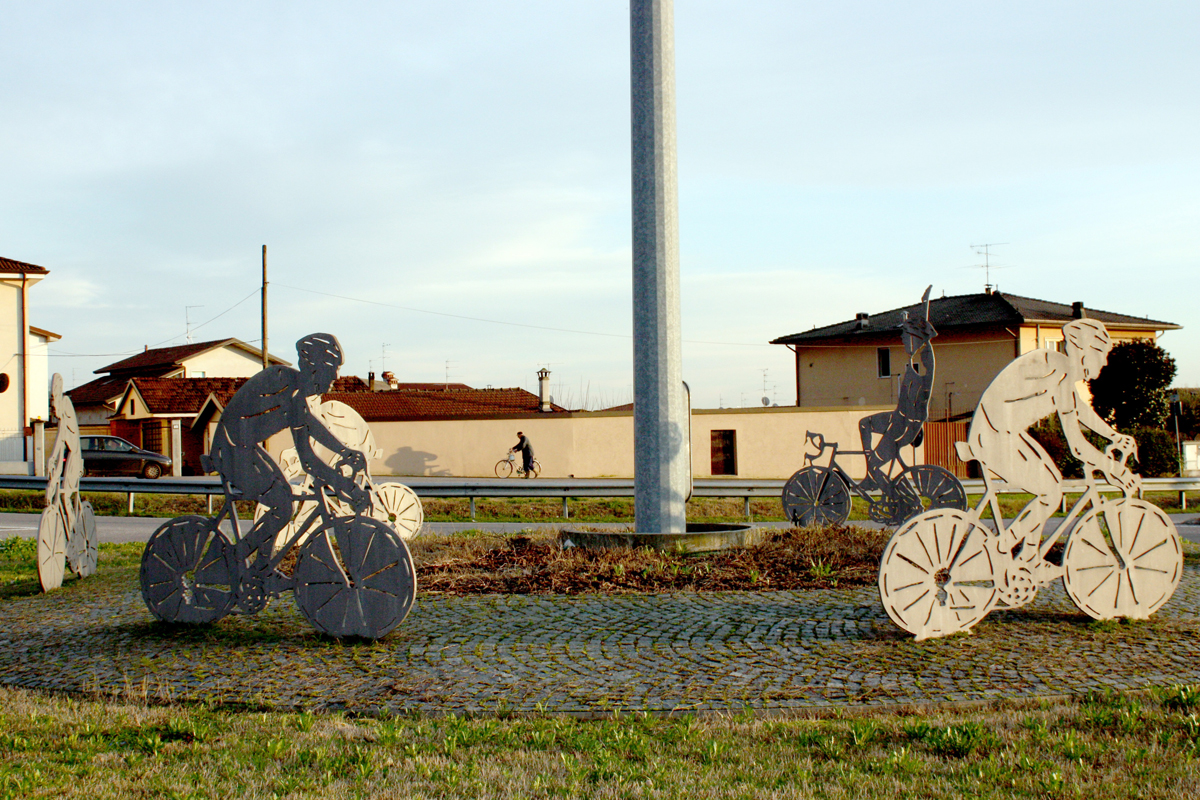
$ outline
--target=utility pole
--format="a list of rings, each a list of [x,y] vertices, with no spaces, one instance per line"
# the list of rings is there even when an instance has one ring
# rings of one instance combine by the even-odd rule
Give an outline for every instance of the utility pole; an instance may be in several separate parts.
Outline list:
[[[264,370],[268,368],[269,364],[268,341],[267,290],[268,290],[267,269],[267,245],[262,245],[262,283],[261,306],[261,326],[262,332],[261,337],[262,359],[262,365]]]
[[[630,0],[632,138],[632,194],[635,493],[635,523],[639,533],[683,533],[686,529],[686,500],[690,492],[690,441],[682,372],[680,324],[678,211],[676,170],[675,97],[672,0]]]

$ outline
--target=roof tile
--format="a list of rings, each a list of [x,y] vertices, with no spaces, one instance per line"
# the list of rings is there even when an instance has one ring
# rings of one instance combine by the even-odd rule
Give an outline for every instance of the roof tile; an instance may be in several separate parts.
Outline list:
[[[46,268],[39,266],[6,258],[0,257],[0,273],[6,273],[15,274],[19,273],[32,274],[48,274],[49,272]]]
[[[983,326],[1008,326],[1034,322],[1070,322],[1073,318],[1073,306],[1064,304],[996,292],[930,299],[929,320],[937,330],[943,331],[955,328]],[[867,328],[860,328],[856,319],[773,339],[771,344],[797,344],[884,333],[899,329],[905,311],[910,315],[922,314],[921,304],[916,304],[870,315]],[[1162,330],[1180,328],[1177,324],[1086,308],[1085,315],[1109,325],[1133,327],[1140,326]]]

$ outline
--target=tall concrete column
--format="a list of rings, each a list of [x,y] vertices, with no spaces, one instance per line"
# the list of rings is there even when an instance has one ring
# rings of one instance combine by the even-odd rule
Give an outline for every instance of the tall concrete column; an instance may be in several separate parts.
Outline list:
[[[672,0],[631,0],[632,193],[635,488],[636,529],[640,533],[683,533],[686,528],[686,502],[690,472],[681,360]]]

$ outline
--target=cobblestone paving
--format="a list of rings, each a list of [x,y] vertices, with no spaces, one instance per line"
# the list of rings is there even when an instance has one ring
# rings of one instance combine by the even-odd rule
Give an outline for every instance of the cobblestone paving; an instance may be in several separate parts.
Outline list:
[[[0,685],[178,700],[201,700],[258,707],[475,713],[546,711],[584,715],[610,713],[616,709],[670,712],[756,709],[776,711],[1062,695],[1107,687],[1135,689],[1153,685],[1200,682],[1200,571],[1190,564],[1174,599],[1149,622],[1096,624],[1073,608],[1057,583],[1024,610],[993,613],[968,635],[917,643],[889,623],[872,588],[828,591],[647,595],[422,597],[407,621],[382,643],[345,645],[318,637],[285,596],[256,618],[231,617],[210,628],[177,630],[152,622],[142,602],[133,571],[73,583],[58,592],[0,602]]]

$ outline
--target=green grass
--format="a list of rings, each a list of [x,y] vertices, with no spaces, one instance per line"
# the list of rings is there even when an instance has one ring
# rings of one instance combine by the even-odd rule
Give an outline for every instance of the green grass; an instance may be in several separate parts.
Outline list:
[[[35,539],[12,536],[0,540],[0,600],[40,593],[41,589],[38,581],[36,556],[37,546]],[[99,553],[99,579],[111,579],[138,567],[144,547],[143,543],[101,543]],[[64,576],[64,586],[78,580],[68,569]]]
[[[590,721],[544,716],[354,718],[303,713],[250,713],[206,707],[168,707],[61,697],[0,688],[0,797],[222,797],[733,798],[844,797],[859,800],[938,797],[1181,797],[1200,795],[1200,729],[1194,687],[1173,687],[1141,695],[1103,694],[1072,701],[998,705],[987,709],[841,715],[820,719],[753,718],[747,715],[663,718],[627,713]]]
[[[475,522],[502,522],[557,523],[563,521],[561,499],[481,498],[476,501]],[[582,522],[631,522],[634,515],[633,498],[569,498],[570,520]],[[136,494],[134,515],[167,518],[188,514],[208,514],[204,496],[152,494]],[[744,500],[737,498],[695,498],[688,503],[688,520],[696,522],[740,522],[746,519]],[[428,521],[470,521],[469,501],[465,499],[427,499],[422,502]],[[44,493],[24,490],[0,490],[0,511],[39,513],[44,506]],[[85,497],[92,503],[96,514],[106,516],[127,516],[127,495],[119,493],[86,493]],[[751,518],[756,522],[784,520],[779,498],[757,498],[751,500]],[[1146,493],[1146,499],[1170,513],[1179,513],[1178,492]],[[1006,517],[1014,516],[1031,499],[1031,495],[1014,494],[1001,496],[1001,505]],[[856,497],[852,501],[850,521],[868,520],[867,503]],[[1200,493],[1188,494],[1189,510],[1200,516]],[[239,502],[239,515],[245,517],[253,514],[253,503]],[[969,497],[969,504],[978,503],[979,495]]]

